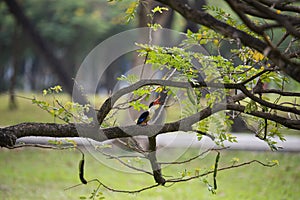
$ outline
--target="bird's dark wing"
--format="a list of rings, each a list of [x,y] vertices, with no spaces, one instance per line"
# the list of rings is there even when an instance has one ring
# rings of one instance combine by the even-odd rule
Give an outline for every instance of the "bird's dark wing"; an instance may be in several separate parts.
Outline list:
[[[145,111],[145,112],[141,114],[137,121],[137,124],[140,124],[146,121],[148,116],[149,116],[149,111]]]

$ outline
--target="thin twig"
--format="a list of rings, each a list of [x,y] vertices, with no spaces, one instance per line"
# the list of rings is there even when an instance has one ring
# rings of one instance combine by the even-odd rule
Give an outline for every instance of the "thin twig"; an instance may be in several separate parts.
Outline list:
[[[209,149],[195,156],[183,161],[167,162],[157,162],[160,164],[165,164],[163,165],[172,164],[182,164],[190,162],[198,158],[211,151],[218,151],[230,148],[228,147],[222,147],[224,148],[213,149]]]
[[[249,165],[253,163],[257,163],[265,167],[273,167],[278,164],[274,163],[270,164],[266,164],[260,161],[256,160],[250,160],[252,161],[245,162],[240,164],[227,166],[228,167],[219,168],[218,171],[223,171],[235,168],[241,167],[247,165]],[[202,177],[214,173],[214,170],[211,170],[209,171],[199,175],[193,176],[186,178],[178,178],[166,180],[166,182],[170,182],[174,183],[179,182],[185,182]]]
[[[137,171],[142,172],[149,175],[153,176],[153,173],[150,172],[140,168],[138,168],[128,164],[118,157],[116,156],[105,153],[102,151],[98,151],[102,154],[106,156],[111,159],[115,159],[123,165],[129,168]]]

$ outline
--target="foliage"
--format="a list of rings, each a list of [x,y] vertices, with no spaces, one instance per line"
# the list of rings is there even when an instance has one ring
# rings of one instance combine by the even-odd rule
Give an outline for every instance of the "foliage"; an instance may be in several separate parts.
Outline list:
[[[186,36],[186,40],[182,41],[181,47],[166,47],[147,44],[136,44],[140,47],[139,56],[145,56],[145,64],[150,64],[154,70],[175,70],[177,73],[170,78],[173,80],[183,80],[196,84],[200,80],[206,83],[215,82],[226,84],[244,84],[247,90],[251,91],[258,85],[258,80],[263,84],[269,84],[281,89],[288,83],[288,79],[276,70],[271,70],[274,68],[266,57],[255,49],[241,45],[238,40],[227,38],[204,26],[201,26],[196,34],[188,29]],[[189,98],[180,102],[184,105],[182,118],[188,116],[208,106],[212,106],[219,102],[224,101],[226,95],[231,95],[236,92],[236,89],[214,89],[203,95],[203,91],[197,88],[192,92],[194,96],[191,98],[189,90],[185,93]],[[228,132],[233,123],[232,119],[228,115],[220,116],[220,114],[215,114],[195,124],[196,130],[210,134],[217,138],[215,141],[217,145],[222,145],[224,141],[237,142]],[[265,140],[272,150],[277,150],[276,142],[271,139],[278,136],[282,140],[285,140],[279,129],[283,128],[277,123],[276,123],[256,117],[239,114],[246,121],[253,120],[259,126],[255,128],[248,123],[249,127],[255,132],[257,136]],[[244,24],[234,18],[222,9],[214,6],[205,6],[205,9],[214,13],[214,17],[255,37],[261,39],[262,37],[252,31]],[[242,104],[245,105],[245,114],[260,111],[272,113],[274,111],[249,98],[250,99],[243,99]],[[189,49],[196,45],[202,45],[211,51],[211,55],[205,55],[198,52],[194,52]],[[145,94],[150,94],[148,89],[145,87],[139,89],[133,93],[140,97]],[[161,7],[155,7],[150,15],[151,19],[156,12],[162,13],[163,11],[167,11],[167,8]],[[141,107],[139,101],[135,103],[131,102],[130,106],[139,111]],[[196,60],[202,68],[196,68],[192,63]],[[151,22],[149,25],[153,30],[157,30],[157,26]],[[267,101],[271,100],[265,95],[261,95],[260,98]],[[223,53],[223,48],[230,48],[230,51]],[[176,89],[166,87],[169,91],[176,90]],[[259,78],[254,78],[257,74],[261,74]],[[204,96],[205,100],[200,103]],[[199,134],[199,139],[203,138]]]
[[[93,119],[89,119],[86,115],[90,108],[90,104],[83,105],[70,101],[64,103],[55,96],[55,94],[62,92],[62,87],[58,85],[53,87],[51,87],[43,90],[43,95],[52,95],[52,101],[51,103],[47,102],[49,101],[39,100],[35,98],[32,99],[32,103],[36,105],[42,109],[46,111],[54,117],[54,119],[57,118],[67,123],[69,123],[74,120],[75,122],[88,123]]]

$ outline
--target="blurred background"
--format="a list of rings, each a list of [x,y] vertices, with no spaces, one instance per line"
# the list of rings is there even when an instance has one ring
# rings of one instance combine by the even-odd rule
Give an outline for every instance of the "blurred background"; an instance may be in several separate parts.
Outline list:
[[[24,26],[20,24],[20,19],[16,19],[16,13],[12,13],[3,1],[0,2],[0,48],[1,53],[0,58],[0,92],[19,90],[28,92],[41,90],[55,84],[62,84],[66,89],[67,93],[72,86],[70,81],[64,81],[74,77],[78,68],[85,57],[94,47],[102,41],[110,36],[130,28],[134,27],[134,23],[126,24],[122,19],[126,3],[126,1],[117,4],[104,1],[90,0],[63,1],[55,0],[31,0],[27,1],[16,1],[19,7],[32,26]],[[39,39],[47,46],[46,53],[42,51]],[[32,31],[37,32],[41,38],[32,36]],[[63,70],[56,69],[61,66]],[[53,54],[54,58],[50,55]]]

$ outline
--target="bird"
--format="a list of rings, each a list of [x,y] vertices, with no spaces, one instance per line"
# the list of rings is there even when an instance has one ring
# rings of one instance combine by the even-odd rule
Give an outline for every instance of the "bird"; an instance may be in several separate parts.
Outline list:
[[[147,125],[148,121],[152,118],[154,114],[156,109],[160,106],[160,101],[158,97],[157,99],[150,103],[149,108],[148,110],[142,113],[139,117],[137,121],[137,125]]]

